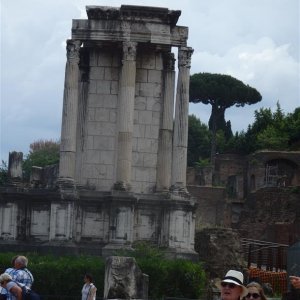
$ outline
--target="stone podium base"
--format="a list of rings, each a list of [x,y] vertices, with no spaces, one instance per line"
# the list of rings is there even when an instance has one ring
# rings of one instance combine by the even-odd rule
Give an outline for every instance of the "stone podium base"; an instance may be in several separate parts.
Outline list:
[[[132,245],[126,245],[123,243],[119,243],[115,242],[117,243],[110,243],[103,247],[102,250],[102,258],[103,256],[105,258],[110,256],[119,255],[121,251],[132,252],[135,250],[130,246]]]

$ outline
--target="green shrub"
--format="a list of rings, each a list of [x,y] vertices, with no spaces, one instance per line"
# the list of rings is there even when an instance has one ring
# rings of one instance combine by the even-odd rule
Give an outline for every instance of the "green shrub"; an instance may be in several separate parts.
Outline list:
[[[26,253],[24,254],[29,260],[28,268],[32,273],[34,277],[34,282],[33,289],[42,295],[63,295],[74,296],[74,299],[80,295],[83,284],[84,284],[83,279],[85,273],[91,273],[94,279],[94,282],[97,287],[97,294],[101,296],[103,295],[103,291],[105,267],[105,263],[103,257],[87,256],[59,256],[47,255],[43,256],[32,253]],[[2,273],[6,268],[11,266],[11,258],[17,254],[15,253],[0,253],[0,265]]]
[[[84,274],[89,273],[93,274],[94,282],[97,288],[97,293],[98,297],[103,297],[104,287],[105,261],[102,257],[88,256],[67,256],[39,255],[35,253],[25,253],[29,260],[29,269],[32,273],[35,279],[33,289],[42,295],[49,295],[53,296],[66,295],[75,299],[80,298]],[[126,252],[118,253],[118,255],[129,256],[135,257],[137,262],[143,273],[149,275],[149,298],[156,299],[160,299],[164,297],[181,297],[194,299],[199,298],[205,283],[205,275],[202,267],[200,263],[194,263],[187,260],[177,259],[169,260],[164,257],[163,253],[156,248],[145,245],[139,245],[136,251],[130,253]],[[1,274],[6,268],[11,266],[11,259],[17,253],[0,253],[0,262]]]

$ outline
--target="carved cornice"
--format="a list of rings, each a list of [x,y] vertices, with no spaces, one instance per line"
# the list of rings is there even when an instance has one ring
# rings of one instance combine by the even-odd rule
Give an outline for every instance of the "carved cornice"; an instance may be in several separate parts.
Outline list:
[[[124,42],[123,43],[123,60],[128,61],[135,61],[136,59],[136,51],[137,43],[128,41]]]
[[[174,53],[168,52],[166,53],[164,53],[164,68],[168,71],[174,71],[175,69],[175,62],[176,60],[174,56]]]
[[[189,47],[180,47],[178,51],[178,65],[179,67],[183,67],[190,68],[191,66],[191,57],[194,51],[193,48]]]
[[[67,49],[67,60],[70,62],[75,63],[79,63],[80,57],[80,50],[81,44],[82,42],[78,40],[67,40],[66,51]]]
[[[88,19],[107,20],[112,20],[119,19],[120,13],[120,9],[116,7],[100,6],[86,6],[86,10],[88,18]]]
[[[89,41],[104,41],[113,42],[128,41],[128,40],[140,43],[158,44],[165,45],[170,45],[176,47],[186,47],[188,35],[188,27],[178,26],[171,27],[167,24],[152,23],[148,22],[125,20],[80,20],[73,20],[72,31],[72,39],[76,40]]]
[[[86,9],[88,19],[93,20],[135,20],[133,21],[144,20],[151,22],[169,24],[172,26],[175,26],[181,13],[181,10],[169,10],[166,8],[162,8],[142,6],[127,5],[123,5],[119,8],[115,7],[97,6],[87,6]]]

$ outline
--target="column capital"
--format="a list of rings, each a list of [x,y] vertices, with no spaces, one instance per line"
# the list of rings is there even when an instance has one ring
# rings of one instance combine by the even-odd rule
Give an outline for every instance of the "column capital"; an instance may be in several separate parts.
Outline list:
[[[183,67],[190,68],[191,66],[191,57],[194,51],[194,49],[190,47],[180,47],[178,50],[178,67]]]
[[[136,54],[137,44],[136,42],[128,41],[124,41],[123,44],[123,61],[135,61],[136,59]]]
[[[80,58],[79,53],[80,48],[82,43],[80,40],[74,40],[70,39],[68,40],[67,41],[66,49],[67,51],[67,61],[70,62],[79,63]]]
[[[167,71],[174,71],[175,69],[175,62],[176,60],[174,54],[175,53],[169,52],[163,54],[164,56],[164,69]]]

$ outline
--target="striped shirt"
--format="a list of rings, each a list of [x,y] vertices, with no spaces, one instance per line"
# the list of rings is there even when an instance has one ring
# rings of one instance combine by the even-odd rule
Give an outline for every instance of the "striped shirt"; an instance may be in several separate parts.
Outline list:
[[[12,279],[20,284],[20,286],[25,286],[30,289],[32,285],[34,280],[33,276],[30,271],[26,268],[19,269],[9,268],[6,271],[5,269],[5,273],[9,274],[12,278]],[[2,289],[1,294],[6,294],[7,296],[7,300],[12,300],[12,296],[6,289]]]

